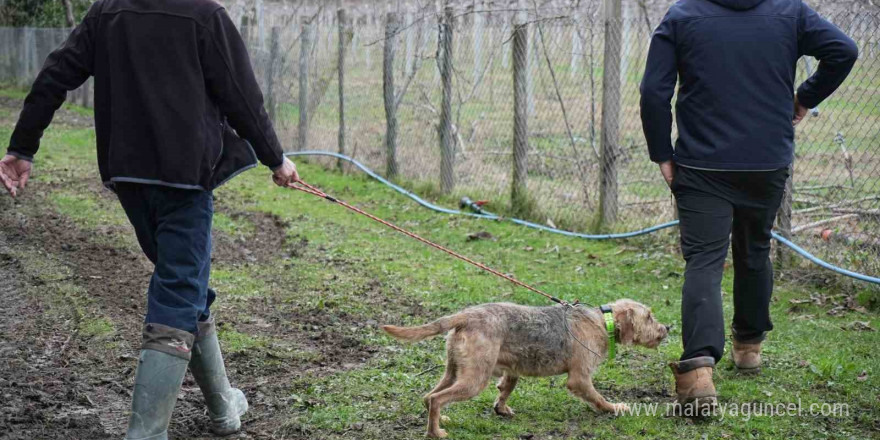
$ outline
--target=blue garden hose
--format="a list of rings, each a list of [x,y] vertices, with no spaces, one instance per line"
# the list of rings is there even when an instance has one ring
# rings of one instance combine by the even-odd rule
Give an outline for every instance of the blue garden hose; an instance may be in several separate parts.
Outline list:
[[[477,213],[445,208],[426,201],[417,195],[389,181],[354,159],[338,153],[326,151],[300,151],[284,153],[287,156],[327,156],[345,160],[361,170],[369,176],[415,201],[424,207],[442,213],[495,220],[508,220],[516,224],[552,233],[573,237],[595,240],[602,240],[630,238],[647,234],[678,225],[678,220],[667,222],[639,230],[623,233],[601,234],[587,234],[568,231],[535,223],[520,219],[502,217],[483,210]],[[772,232],[772,237],[798,254],[812,262],[831,271],[863,281],[880,285],[880,278],[851,271],[833,265],[818,258],[776,232]]]

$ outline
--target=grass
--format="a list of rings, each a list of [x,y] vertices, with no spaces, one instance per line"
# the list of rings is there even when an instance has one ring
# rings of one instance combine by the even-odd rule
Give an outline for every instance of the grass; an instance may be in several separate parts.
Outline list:
[[[472,400],[448,407],[446,428],[454,439],[583,438],[869,438],[878,436],[880,372],[876,348],[880,343],[880,332],[844,330],[857,320],[880,329],[877,312],[850,310],[832,317],[827,304],[795,303],[814,295],[835,296],[843,293],[827,287],[779,282],[771,306],[776,328],[765,345],[767,363],[762,375],[752,378],[737,375],[726,357],[714,373],[722,403],[845,403],[850,413],[842,417],[784,416],[732,416],[694,422],[674,417],[597,415],[566,391],[563,377],[523,379],[509,402],[517,412],[515,419],[500,419],[492,414],[493,386]],[[271,259],[242,265],[216,264],[212,278],[220,295],[214,309],[234,315],[242,304],[273,294],[291,307],[317,312],[333,323],[342,314],[396,324],[418,324],[467,306],[496,300],[545,306],[545,300],[320,199],[274,187],[265,168],[244,174],[216,192],[219,210],[215,223],[220,233],[248,235],[257,226],[229,211],[271,213],[286,222],[286,236],[309,241],[301,256],[285,256],[281,250]],[[677,231],[667,231],[637,240],[606,242],[577,240],[526,229],[510,224],[433,213],[359,174],[343,175],[301,162],[300,175],[327,192],[563,298],[595,305],[626,296],[651,305],[660,321],[675,325],[669,341],[656,351],[623,347],[614,363],[606,363],[597,371],[596,386],[610,401],[666,403],[673,387],[666,363],[680,355],[680,296],[682,262],[676,248]],[[356,330],[361,343],[378,348],[378,353],[346,371],[300,377],[289,383],[288,407],[277,413],[289,432],[306,432],[312,438],[404,439],[421,437],[425,415],[420,398],[440,377],[444,357],[441,338],[404,346],[371,325]],[[78,227],[95,231],[104,225],[124,223],[124,215],[112,198],[59,184],[61,179],[96,179],[91,130],[55,126],[47,131],[32,185],[50,191],[51,210],[72,219]],[[219,334],[228,353],[284,349],[285,340],[257,336],[228,325]],[[25,260],[40,277],[56,277],[47,286],[63,285],[64,271],[43,257]],[[82,330],[99,336],[114,332],[114,325],[98,316],[82,321]],[[732,317],[732,271],[727,268],[723,285],[725,316]],[[877,290],[861,286],[855,295],[866,304],[876,300]],[[468,242],[468,233],[487,231],[495,238]],[[399,304],[416,304],[421,312],[413,314]],[[456,200],[440,197],[435,202],[451,207]],[[76,301],[88,301],[84,292],[73,292]],[[314,355],[303,351],[291,355],[295,359]],[[0,135],[9,137],[10,127],[2,126]],[[132,236],[125,245],[135,246]]]

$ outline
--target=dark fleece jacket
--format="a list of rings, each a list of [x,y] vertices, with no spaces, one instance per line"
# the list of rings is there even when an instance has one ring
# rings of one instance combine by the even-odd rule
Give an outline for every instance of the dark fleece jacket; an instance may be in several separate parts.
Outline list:
[[[95,77],[95,117],[99,167],[102,179],[110,187],[115,181],[156,184],[188,189],[209,189],[222,155],[234,154],[223,148],[250,148],[243,142],[223,144],[225,121],[243,138],[249,142],[260,161],[270,167],[280,166],[283,159],[281,146],[263,105],[263,99],[243,41],[223,7],[212,0],[98,0],[62,46],[49,56],[33,84],[10,140],[8,153],[30,160],[38,149],[41,136],[69,91],[78,88],[90,75]]]

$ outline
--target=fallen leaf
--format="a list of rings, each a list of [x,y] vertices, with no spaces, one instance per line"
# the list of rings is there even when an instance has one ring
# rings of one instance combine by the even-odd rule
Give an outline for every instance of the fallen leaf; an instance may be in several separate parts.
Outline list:
[[[546,224],[552,228],[556,229],[557,227],[553,221],[549,218],[546,220]]]
[[[525,251],[533,251],[534,249],[534,248],[530,246],[527,246],[522,249]]]
[[[866,370],[864,370],[857,376],[857,380],[861,382],[863,382],[867,380],[868,379],[868,375]]]
[[[553,253],[559,253],[559,247],[557,246],[553,246],[555,247],[550,248],[545,251],[544,250],[544,254]]]
[[[870,323],[866,321],[855,321],[851,323],[841,327],[841,328],[845,330],[858,331],[876,331],[870,325]]]
[[[495,240],[495,237],[491,234],[485,231],[479,231],[481,232],[472,233],[467,236],[466,241],[487,240]]]
[[[807,360],[800,360],[798,363],[799,366],[802,367],[806,367],[810,365],[810,362]]]
[[[845,314],[847,310],[846,307],[842,306],[836,306],[828,311],[827,314],[831,316],[839,316]]]
[[[815,315],[813,314],[802,314],[804,315],[799,315],[792,318],[792,319],[799,320],[811,320],[815,319]]]

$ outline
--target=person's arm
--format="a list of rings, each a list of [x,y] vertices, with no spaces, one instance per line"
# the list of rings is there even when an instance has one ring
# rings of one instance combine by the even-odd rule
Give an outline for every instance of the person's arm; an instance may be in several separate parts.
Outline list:
[[[858,57],[858,50],[854,41],[843,33],[840,29],[820,16],[806,4],[802,4],[799,20],[799,39],[798,44],[799,54],[813,56],[819,60],[819,65],[814,74],[801,84],[797,91],[796,99],[798,103],[808,108],[815,108],[838,88],[849,74]]]
[[[54,114],[66,98],[67,92],[77,89],[93,74],[93,63],[95,22],[97,18],[98,2],[89,11],[84,19],[71,33],[63,44],[49,55],[33,83],[9,142],[8,154],[18,159],[32,161],[39,148],[40,140],[44,131],[51,122]]]
[[[238,134],[251,143],[260,162],[274,171],[283,167],[285,160],[276,133],[264,108],[263,96],[256,80],[244,42],[224,8],[217,10],[209,22],[203,42],[202,66],[210,95],[230,124]]]
[[[63,44],[49,55],[25,99],[23,107],[10,139],[6,154],[0,161],[0,182],[14,198],[18,190],[25,187],[31,173],[33,159],[39,148],[42,135],[51,122],[55,113],[65,100],[68,91],[74,90],[80,86],[92,75],[93,69],[94,39],[95,25],[101,1],[94,4],[83,20],[71,33]]]
[[[677,65],[673,26],[667,15],[652,35],[643,79],[640,88],[641,95],[640,106],[640,112],[644,134],[648,145],[650,159],[657,163],[664,163],[673,159],[673,149],[671,141],[672,129],[672,113],[671,102],[677,81]]]

